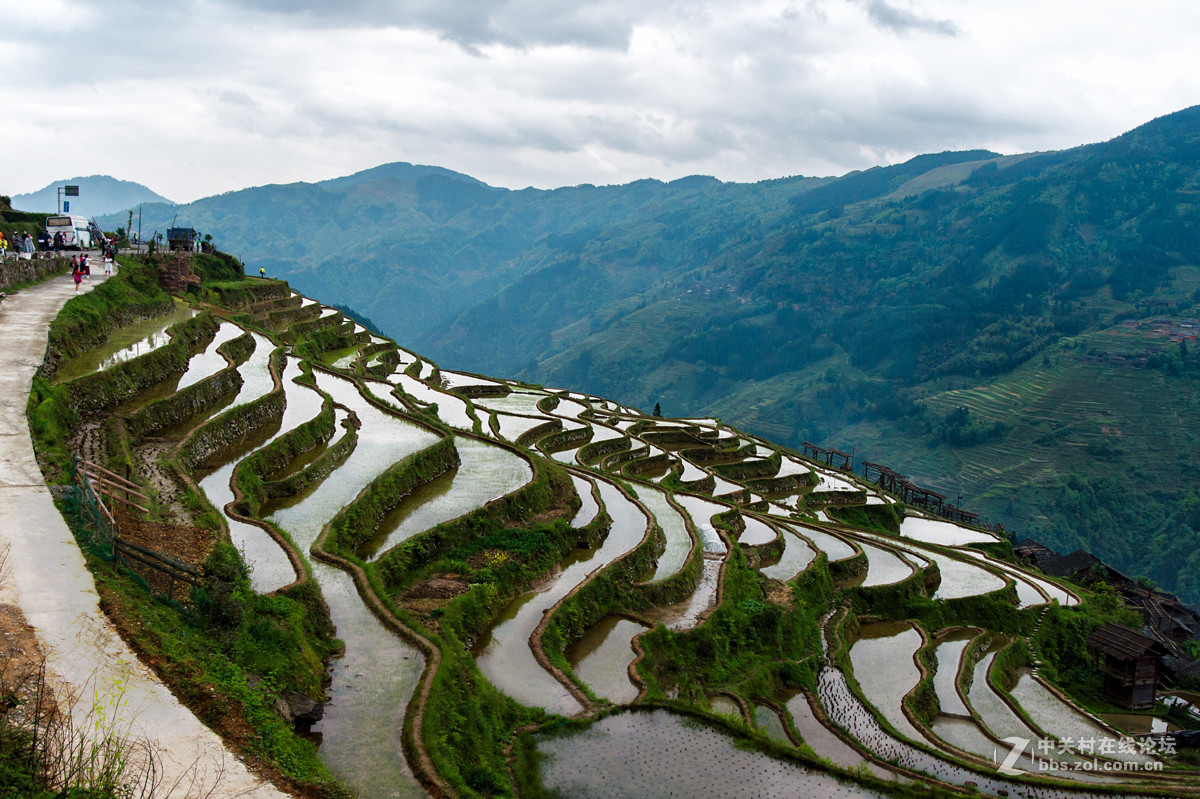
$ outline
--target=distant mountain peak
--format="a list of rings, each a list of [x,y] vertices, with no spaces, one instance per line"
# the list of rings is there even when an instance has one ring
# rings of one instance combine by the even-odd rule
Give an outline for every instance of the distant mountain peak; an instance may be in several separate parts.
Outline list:
[[[172,201],[141,184],[131,181],[122,180],[106,175],[90,175],[57,180],[34,192],[12,196],[12,204],[15,209],[26,211],[56,213],[60,187],[73,184],[79,187],[78,197],[61,198],[70,202],[70,212],[88,216],[96,216],[115,213],[149,203],[163,203],[174,205]]]
[[[428,165],[416,165],[406,162],[391,162],[348,175],[319,182],[317,185],[333,188],[349,186],[386,179],[415,181],[432,176],[446,178],[484,186],[489,184],[465,174],[441,167]]]

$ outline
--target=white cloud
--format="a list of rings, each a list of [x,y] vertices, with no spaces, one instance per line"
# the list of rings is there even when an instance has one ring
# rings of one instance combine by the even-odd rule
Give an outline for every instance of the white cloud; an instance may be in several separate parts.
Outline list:
[[[147,9],[131,0],[17,0],[0,31],[0,72],[13,78],[0,85],[0,101],[8,111],[0,139],[6,157],[0,194],[28,192],[66,175],[104,173],[140,182],[178,201],[261,183],[324,179],[395,160],[439,164],[507,187],[572,185],[711,174],[726,180],[754,180],[793,174],[837,174],[926,152],[983,147],[1009,152],[1059,148],[1104,139],[1200,99],[1193,49],[1200,32],[1200,6],[1180,0],[1136,7],[1111,0],[1046,4],[1023,0],[1000,4],[977,0],[703,0],[646,4],[626,0],[562,3],[528,0],[458,2],[359,0],[346,4],[284,0],[177,0]],[[66,24],[45,25],[47,4]]]

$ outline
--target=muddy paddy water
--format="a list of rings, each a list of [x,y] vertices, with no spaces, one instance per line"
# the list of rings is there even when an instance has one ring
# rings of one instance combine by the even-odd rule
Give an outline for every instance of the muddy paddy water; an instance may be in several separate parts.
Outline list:
[[[174,310],[166,315],[143,320],[114,330],[104,343],[61,365],[54,377],[54,382],[59,383],[71,380],[105,369],[148,353],[170,342],[170,338],[166,331],[170,326],[194,317],[197,312],[177,300]]]
[[[605,541],[595,550],[576,549],[563,560],[560,571],[535,590],[521,595],[504,610],[493,625],[481,635],[473,650],[479,668],[495,686],[522,704],[543,708],[550,712],[571,715],[583,709],[571,693],[534,659],[529,640],[544,614],[596,569],[606,565],[638,544],[645,536],[648,520],[639,507],[626,498],[614,484],[600,480],[599,485],[602,501],[612,520],[612,527]]]
[[[596,695],[618,704],[626,704],[637,698],[640,689],[629,680],[628,667],[636,659],[631,642],[634,637],[648,628],[630,620],[615,616],[607,616],[587,630],[580,640],[568,647],[565,654],[577,678],[588,685]]]
[[[539,751],[546,757],[542,766],[543,786],[564,796],[602,799],[707,796],[734,797],[829,797],[879,797],[883,794],[805,767],[738,746],[737,739],[695,720],[663,710],[627,712],[605,718],[582,731],[537,737]]]

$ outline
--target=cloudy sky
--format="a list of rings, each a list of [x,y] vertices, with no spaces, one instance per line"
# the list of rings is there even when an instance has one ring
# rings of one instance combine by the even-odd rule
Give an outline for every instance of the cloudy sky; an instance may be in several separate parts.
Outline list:
[[[724,180],[751,181],[787,175],[834,175],[927,152],[982,147],[1007,153],[1060,148],[1107,139],[1162,114],[1200,103],[1200,4],[1192,0],[796,0],[137,0],[5,0],[0,6],[0,194],[28,193],[62,178],[100,173],[137,181],[179,202],[260,184],[323,180],[395,160],[441,165],[508,188],[617,183],[708,173]]]

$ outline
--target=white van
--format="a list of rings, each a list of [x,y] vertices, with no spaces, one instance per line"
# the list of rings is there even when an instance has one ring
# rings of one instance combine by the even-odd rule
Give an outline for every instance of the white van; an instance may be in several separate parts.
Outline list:
[[[48,217],[45,224],[47,234],[52,242],[56,233],[62,233],[63,247],[77,249],[92,249],[92,240],[90,224],[85,217],[73,215],[60,215]]]

